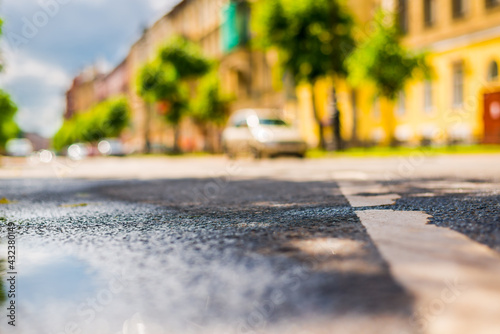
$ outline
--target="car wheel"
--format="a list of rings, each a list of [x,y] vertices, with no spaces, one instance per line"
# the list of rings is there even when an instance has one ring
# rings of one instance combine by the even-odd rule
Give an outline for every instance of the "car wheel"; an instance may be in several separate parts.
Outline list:
[[[228,158],[232,160],[236,158],[236,156],[233,151],[228,148],[228,147],[224,145],[223,150],[225,154],[226,154]]]

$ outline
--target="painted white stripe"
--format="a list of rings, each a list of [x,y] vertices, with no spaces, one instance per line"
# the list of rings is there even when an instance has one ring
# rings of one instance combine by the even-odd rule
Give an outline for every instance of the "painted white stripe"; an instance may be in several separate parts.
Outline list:
[[[361,207],[365,207],[385,205],[390,205],[394,204],[396,200],[400,198],[399,194],[390,193],[387,188],[380,185],[374,182],[355,182],[343,181],[338,183],[342,192],[349,202],[351,206],[356,208]],[[369,197],[363,194],[369,194]]]
[[[423,333],[436,334],[448,333],[459,334],[499,334],[500,327],[500,256],[495,252],[455,231],[426,224],[428,216],[420,212],[401,212],[386,210],[370,210],[356,212],[382,255],[390,265],[394,278],[416,296],[416,310],[422,312],[413,319],[415,327],[424,327]]]
[[[415,296],[415,315],[409,320],[417,333],[438,334],[498,334],[500,330],[500,255],[487,247],[473,241],[458,232],[426,224],[429,216],[422,212],[383,210],[356,211],[358,216],[389,266],[392,274],[397,281]],[[378,192],[391,194],[386,187],[369,182],[344,182],[339,182],[342,192],[353,206],[373,204],[377,206],[376,196],[360,196],[356,194]],[[388,197],[387,203],[392,195],[383,195]],[[364,200],[358,197],[367,197]]]
[[[385,205],[393,205],[396,200],[400,198],[400,196],[396,194],[385,194],[387,195],[365,196],[349,196],[349,202],[351,206],[356,208],[363,207],[369,207]]]

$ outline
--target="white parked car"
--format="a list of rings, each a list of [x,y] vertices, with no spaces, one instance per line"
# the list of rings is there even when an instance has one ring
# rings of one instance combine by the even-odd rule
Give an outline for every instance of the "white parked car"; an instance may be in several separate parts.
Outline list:
[[[9,140],[6,144],[6,151],[8,155],[18,157],[25,157],[30,155],[33,151],[33,146],[30,140],[24,138],[22,139],[13,139]]]
[[[273,156],[285,154],[303,157],[307,149],[307,145],[297,130],[285,122],[281,116],[280,110],[270,109],[244,109],[236,112],[232,115],[226,128],[223,133],[222,138],[223,147],[225,152],[228,156],[233,157],[239,154],[249,153],[258,158],[266,156]]]

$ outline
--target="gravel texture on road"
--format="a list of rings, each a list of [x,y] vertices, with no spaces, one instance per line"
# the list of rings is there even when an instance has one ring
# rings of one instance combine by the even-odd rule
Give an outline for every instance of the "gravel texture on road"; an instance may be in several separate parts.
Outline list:
[[[450,228],[500,252],[500,180],[497,167],[500,159],[499,155],[463,156],[424,156],[377,159],[286,159],[230,162],[220,156],[201,159],[139,158],[113,158],[91,159],[65,165],[63,161],[33,166],[21,163],[7,164],[0,170],[0,206],[0,227],[11,221],[18,224],[19,270],[19,326],[14,334],[58,334],[81,329],[81,333],[104,334],[145,333],[363,333],[406,334],[417,333],[415,298],[394,279],[387,264],[353,210],[339,191],[336,181],[347,180],[366,188],[356,195],[366,197],[384,194],[370,192],[370,185],[383,184],[387,189],[386,196],[401,196],[394,205],[355,209],[421,211],[431,215],[429,223],[446,229]]]
[[[388,333],[410,333],[409,322],[412,312],[412,297],[393,280],[387,266],[357,217],[333,182],[296,182],[265,179],[221,181],[209,179],[183,179],[150,181],[20,180],[3,181],[0,190],[12,203],[0,207],[0,216],[16,223],[21,257],[35,260],[42,255],[82,264],[89,281],[80,288],[85,293],[75,296],[70,287],[59,299],[44,300],[42,309],[36,298],[43,299],[44,291],[57,281],[40,275],[31,279],[37,287],[30,289],[28,272],[24,288],[36,292],[22,304],[19,333],[60,333],[69,320],[85,333],[117,333],[128,323],[139,316],[151,333],[205,333],[302,332],[306,329],[314,333],[374,331]],[[117,275],[123,287],[117,291],[107,287]],[[58,272],[50,261],[41,270]],[[66,273],[71,286],[71,273]]]

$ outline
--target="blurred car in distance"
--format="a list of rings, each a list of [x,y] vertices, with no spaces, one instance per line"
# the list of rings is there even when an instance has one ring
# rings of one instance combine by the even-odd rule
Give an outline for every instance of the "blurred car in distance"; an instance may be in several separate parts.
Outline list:
[[[13,156],[16,157],[25,157],[30,155],[33,151],[33,146],[31,142],[27,139],[25,138],[21,138],[23,139],[13,139],[9,140],[6,144],[6,151],[7,155]]]
[[[55,152],[45,149],[41,149],[43,150],[35,151],[30,154],[29,161],[31,164],[35,165],[39,163],[48,163],[52,162],[55,158],[56,156]]]
[[[240,154],[250,153],[256,158],[276,156],[279,155],[294,155],[300,157],[304,157],[307,149],[307,144],[301,137],[297,130],[285,122],[281,116],[281,111],[273,109],[244,109],[235,112],[230,118],[227,126],[223,133],[222,138],[223,149],[228,156],[232,158]]]
[[[126,152],[123,143],[118,139],[104,139],[99,142],[97,147],[100,154],[107,156],[125,156]]]
[[[85,158],[89,156],[91,152],[90,153],[90,149],[88,145],[83,143],[77,143],[70,145],[67,149],[67,156],[73,160],[80,160]]]

